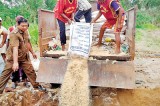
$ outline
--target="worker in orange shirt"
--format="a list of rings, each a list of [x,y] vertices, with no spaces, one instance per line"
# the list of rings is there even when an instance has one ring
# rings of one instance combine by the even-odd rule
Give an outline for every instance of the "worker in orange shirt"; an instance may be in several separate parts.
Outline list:
[[[55,15],[55,17],[57,20],[59,25],[60,31],[60,37],[62,49],[63,52],[65,50],[66,38],[66,37],[65,23],[71,24],[74,18],[74,13],[76,12],[77,4],[77,0],[58,0],[56,5],[53,11],[54,11]]]
[[[99,11],[97,15],[92,21],[92,23],[96,22],[96,20],[100,18],[102,14],[106,19],[106,21],[102,26],[100,30],[99,36],[99,40],[97,44],[95,45],[97,46],[101,46],[102,42],[102,37],[103,39],[104,32],[106,29],[106,28],[110,29],[114,26],[115,29],[114,29],[116,44],[115,52],[116,54],[120,53],[120,33],[122,29],[125,16],[124,11],[124,10],[119,2],[119,0],[98,0],[97,4],[97,8]]]

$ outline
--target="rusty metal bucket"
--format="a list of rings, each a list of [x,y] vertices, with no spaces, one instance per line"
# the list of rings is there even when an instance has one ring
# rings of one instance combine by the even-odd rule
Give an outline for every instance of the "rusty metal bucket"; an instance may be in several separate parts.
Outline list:
[[[112,61],[110,60],[106,62],[105,60],[90,60],[89,62],[88,60],[89,86],[94,86],[107,87],[118,88],[133,89],[135,86],[135,78],[134,65],[132,61]],[[61,84],[63,81],[65,73],[67,69],[68,61],[67,59],[63,59],[45,58],[41,58],[40,66],[39,69],[37,77],[37,82],[54,83]]]
[[[129,20],[127,20],[127,31],[126,38],[128,42],[130,48],[128,56],[115,56],[117,55],[111,56],[105,56],[107,57],[91,55],[93,57],[95,57],[99,60],[92,60],[88,61],[89,81],[89,86],[94,86],[109,87],[118,88],[133,89],[135,86],[135,73],[133,61],[135,54],[135,43],[134,39],[135,31],[135,18],[136,20],[135,8],[132,8],[126,12],[126,14]],[[61,84],[63,81],[66,70],[67,70],[68,60],[64,59],[54,59],[60,56],[60,54],[55,55],[49,54],[45,54],[48,49],[48,42],[53,39],[51,38],[56,36],[57,28],[57,24],[56,20],[54,16],[54,12],[53,11],[43,10],[40,9],[38,13],[39,31],[39,40],[40,54],[41,58],[39,70],[37,76],[37,82],[54,83]],[[106,63],[106,59],[110,59],[107,61]],[[114,60],[118,60],[119,61],[114,61]]]

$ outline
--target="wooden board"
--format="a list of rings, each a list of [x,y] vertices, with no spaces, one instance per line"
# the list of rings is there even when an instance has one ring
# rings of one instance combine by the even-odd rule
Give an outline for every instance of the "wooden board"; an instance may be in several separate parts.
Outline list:
[[[91,52],[89,57],[93,57],[95,59],[100,60],[104,60],[108,59],[110,60],[125,61],[129,61],[131,58],[131,56],[127,54],[123,55],[109,54],[105,52],[101,51],[97,52],[99,51],[95,52]],[[67,51],[49,51],[42,54],[44,55],[42,56],[47,57],[58,58],[62,56],[66,56],[67,55]]]
[[[126,12],[127,20],[127,25],[126,38],[128,42],[129,46],[129,52],[131,56],[131,59],[134,60],[135,54],[135,27],[136,23],[135,25],[136,21],[136,12],[137,8],[135,5],[135,7],[130,9]]]
[[[38,17],[39,33],[39,40],[40,52],[40,56],[43,56],[43,52],[47,50],[48,50],[48,42],[52,40],[53,37],[55,37],[58,31],[56,18],[54,17],[54,13],[53,11],[45,10],[40,9],[38,12]]]

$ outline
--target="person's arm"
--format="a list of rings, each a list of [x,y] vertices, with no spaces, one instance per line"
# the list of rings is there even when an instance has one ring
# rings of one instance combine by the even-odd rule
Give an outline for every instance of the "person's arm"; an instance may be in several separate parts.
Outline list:
[[[7,49],[9,46],[10,39],[7,39],[6,46]]]
[[[6,48],[10,47],[9,46],[10,38],[10,34],[14,29],[13,25],[12,28],[11,26],[8,30],[8,34],[6,44]]]
[[[118,29],[118,31],[121,27],[121,22],[123,11],[122,13],[122,8],[119,8],[118,11],[115,11],[119,13],[118,16],[118,21],[117,19],[118,27],[117,25]]]
[[[1,44],[0,43],[0,48],[3,47],[3,46],[6,42],[7,37],[7,33],[3,31],[1,34],[2,36],[3,34],[3,38]]]
[[[101,16],[102,14],[100,10],[99,11],[97,15],[92,21],[91,23],[95,23]]]
[[[76,13],[72,13],[72,19],[71,17],[72,21],[76,22],[75,21],[74,18],[75,14]]]
[[[17,47],[13,47],[13,68],[12,66],[13,71],[17,71],[19,67],[18,62],[18,47],[16,46]]]
[[[68,20],[68,24],[71,24],[72,23],[71,19],[69,19],[64,13],[60,14],[63,15],[61,16]]]
[[[69,24],[71,24],[71,20],[64,14],[64,7],[65,3],[64,5],[64,0],[59,0],[57,3],[56,7],[57,11],[61,16],[67,20]]]
[[[27,48],[28,46],[28,49],[31,53],[34,59],[37,59],[37,55],[34,53],[30,40],[28,42]]]
[[[100,6],[97,2],[97,8],[99,11],[95,18],[91,21],[91,23],[95,23],[101,16],[102,14],[100,10]]]
[[[10,37],[10,31],[7,37],[6,46],[7,49],[9,47]]]
[[[118,16],[117,21],[118,25],[117,26],[118,31],[119,30],[121,26],[121,22],[123,11],[123,10],[119,4],[115,1],[112,1],[111,6],[114,10]]]
[[[13,71],[17,71],[19,67],[18,62],[18,50],[19,44],[19,40],[18,36],[14,33],[12,34],[10,34],[10,45],[9,46],[13,47],[13,52],[12,50],[13,54],[13,66],[12,67]]]

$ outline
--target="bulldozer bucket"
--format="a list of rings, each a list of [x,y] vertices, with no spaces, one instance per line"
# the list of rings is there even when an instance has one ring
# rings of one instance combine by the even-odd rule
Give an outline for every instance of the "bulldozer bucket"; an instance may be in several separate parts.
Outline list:
[[[94,86],[107,87],[118,88],[133,89],[135,85],[135,78],[134,65],[132,61],[115,61],[107,60],[109,61],[101,60],[89,60],[88,63],[89,82],[89,86]],[[45,58],[41,58],[41,60],[37,78],[37,82],[53,83],[60,84],[63,82],[64,76],[67,69],[68,61],[67,59],[63,59]]]
[[[132,8],[125,12],[127,17],[127,21],[126,40],[129,45],[129,51],[128,56],[113,55],[103,56],[98,56],[94,54],[91,54],[91,57],[98,59],[96,60],[89,60],[88,63],[89,83],[89,86],[95,86],[108,87],[117,88],[134,89],[135,85],[135,73],[134,66],[133,62],[135,54],[135,28],[136,12],[136,8]],[[40,9],[38,13],[39,33],[39,40],[40,54],[41,58],[39,70],[37,76],[37,82],[54,83],[61,84],[63,81],[65,73],[67,69],[68,61],[67,59],[55,59],[57,58],[64,55],[65,54],[59,54],[55,55],[51,54],[47,54],[48,49],[49,51],[48,42],[51,41],[53,37],[57,36],[58,29],[57,24],[56,18],[54,16],[54,12],[52,11],[44,10]],[[108,59],[108,61],[105,60]]]

